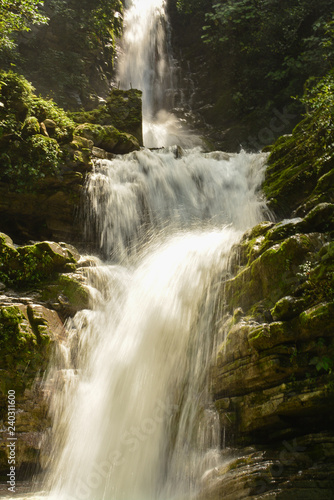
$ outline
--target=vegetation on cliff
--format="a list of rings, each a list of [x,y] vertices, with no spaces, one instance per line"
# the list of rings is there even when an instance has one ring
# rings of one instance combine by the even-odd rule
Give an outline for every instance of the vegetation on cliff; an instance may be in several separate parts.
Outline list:
[[[64,321],[79,310],[89,307],[90,301],[89,289],[85,284],[85,276],[79,265],[80,256],[76,249],[69,244],[45,241],[18,247],[5,233],[0,233],[0,287],[1,291],[0,310],[0,420],[6,423],[8,390],[14,390],[18,409],[16,423],[17,452],[16,463],[21,478],[26,466],[30,469],[39,463],[40,435],[49,425],[47,414],[47,403],[39,389],[41,378],[47,367],[51,356],[64,334]],[[8,449],[4,439],[0,443],[0,473],[5,475],[8,464]]]
[[[271,208],[279,219],[288,217],[277,223],[265,221],[246,232],[236,249],[231,262],[231,276],[222,281],[221,306],[218,310],[217,322],[224,337],[212,375],[213,392],[227,441],[241,456],[222,469],[207,488],[212,489],[212,499],[228,496],[232,499],[249,498],[330,498],[333,490],[333,481],[327,481],[334,469],[333,423],[334,395],[334,206],[333,183],[334,168],[333,145],[333,74],[331,72],[305,93],[303,100],[307,107],[305,118],[296,127],[291,135],[282,137],[271,147],[264,186]]]
[[[334,201],[333,193],[330,188],[333,184],[334,174],[334,121],[333,117],[334,101],[334,74],[331,70],[326,76],[318,81],[306,91],[301,100],[306,107],[306,113],[303,120],[296,126],[291,135],[282,136],[270,149],[271,153],[268,159],[268,167],[266,173],[266,180],[264,184],[264,191],[269,201],[271,208],[279,215],[303,215],[320,202]]]
[[[15,46],[14,37],[17,32],[28,31],[30,30],[32,25],[39,24],[45,24],[48,19],[41,11],[40,8],[44,4],[39,0],[27,0],[19,3],[13,0],[2,0],[0,7],[0,53],[14,48]]]
[[[228,0],[212,2],[208,0],[169,0],[169,7],[174,34],[175,48],[180,51],[180,57],[189,63],[195,82],[197,98],[193,103],[194,110],[199,112],[206,121],[218,129],[212,137],[222,149],[237,150],[242,146],[247,149],[255,150],[271,143],[283,133],[289,132],[298,121],[303,108],[297,101],[292,100],[291,96],[302,95],[305,83],[309,77],[322,77],[333,65],[334,47],[333,0],[323,0],[316,2],[312,0],[265,0],[260,2],[256,0]],[[280,123],[276,120],[278,112],[287,116]]]
[[[59,175],[61,162],[64,161],[64,153],[60,145],[71,142],[75,125],[62,109],[57,106],[52,100],[46,100],[38,97],[33,94],[34,89],[28,81],[15,73],[1,71],[0,76],[0,154],[1,166],[0,177],[1,181],[6,182],[17,189],[27,190],[36,188],[36,182],[44,177]]]
[[[25,75],[34,85],[42,95],[53,97],[57,103],[67,108],[77,109],[84,105],[95,107],[98,103],[98,96],[106,97],[113,72],[113,65],[116,37],[120,35],[122,28],[122,2],[118,0],[47,0],[44,3],[30,0],[16,2],[5,0],[5,10],[17,20],[15,30],[10,33],[6,21],[0,24],[0,36],[8,40],[7,47],[0,47],[0,61],[3,68],[8,69],[12,68],[14,62],[17,71]],[[21,31],[28,26],[33,28],[28,32]],[[45,23],[37,25],[41,20]],[[38,11],[37,6],[42,6]],[[36,23],[32,27],[31,22]],[[7,49],[11,44],[11,50]]]

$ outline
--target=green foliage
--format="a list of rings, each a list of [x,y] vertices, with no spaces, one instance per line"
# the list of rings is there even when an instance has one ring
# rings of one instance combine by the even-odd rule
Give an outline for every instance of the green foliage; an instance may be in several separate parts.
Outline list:
[[[82,41],[88,49],[99,46],[100,42],[120,35],[122,28],[122,18],[121,14],[123,10],[122,2],[119,0],[71,0],[67,1],[61,0],[50,0],[45,3],[54,13],[54,17],[65,19],[68,24],[76,33],[80,40],[73,40],[73,44],[78,44]]]
[[[334,359],[330,357],[326,356],[315,356],[310,360],[309,364],[315,366],[317,371],[325,370],[327,373],[331,373],[334,365]]]
[[[327,201],[331,200],[330,190],[324,184],[321,188],[321,175],[324,183],[328,175],[330,183],[332,164],[334,157],[334,127],[333,123],[334,103],[334,73],[332,69],[328,74],[321,79],[314,79],[310,81],[304,95],[300,100],[306,107],[306,113],[303,120],[296,126],[291,135],[279,138],[273,146],[268,161],[268,167],[266,171],[266,179],[263,187],[267,198],[271,200],[272,208],[277,209],[284,214],[288,210],[293,210],[314,191],[314,205],[308,205],[308,211],[321,201]],[[328,192],[327,196],[319,198],[322,192]]]
[[[30,79],[43,95],[54,97],[57,103],[71,109],[77,109],[88,102],[97,105],[97,95],[104,95],[108,92],[109,82],[113,69],[113,60],[115,53],[115,39],[121,34],[123,20],[122,16],[123,6],[121,0],[46,0],[40,3],[42,9],[49,17],[49,23],[37,27],[21,40],[15,51],[8,52],[0,50],[0,65],[7,70],[15,63],[18,71]],[[38,0],[11,0],[15,3],[29,2],[38,4]]]
[[[282,84],[291,93],[291,87],[299,88],[310,74],[320,74],[329,69],[333,60],[333,46],[334,34],[332,13],[334,0],[322,0],[316,4],[311,0],[237,0],[228,0],[214,3],[212,11],[206,14],[206,24],[203,28],[204,32],[202,39],[221,57],[227,54],[239,63],[236,68],[239,82],[237,86],[239,92],[245,93],[245,89],[250,87],[255,99],[257,86],[268,92],[281,90]],[[245,99],[251,99],[248,94]],[[290,95],[285,93],[287,99]]]
[[[46,119],[50,119],[54,121],[56,125],[53,134],[53,138],[60,142],[70,142],[73,136],[73,132],[75,125],[73,121],[67,114],[64,110],[56,105],[52,99],[48,99],[38,98],[34,96],[32,100],[31,107],[31,115],[36,117],[39,122],[42,122]]]
[[[178,30],[176,43],[181,46],[182,51],[190,54],[189,58],[201,89],[200,99],[211,106],[199,111],[207,122],[224,131],[224,138],[219,146],[228,148],[240,144],[259,148],[281,134],[289,133],[303,111],[301,104],[291,100],[291,95],[301,95],[306,80],[311,76],[321,77],[333,67],[334,51],[334,0],[228,0],[170,0],[174,17],[172,21]],[[272,126],[278,113],[284,109],[296,117],[278,127]],[[269,131],[268,142],[261,138],[262,131]],[[195,21],[202,26],[196,38]]]
[[[51,100],[46,100],[34,95],[32,85],[23,77],[10,71],[11,72],[0,72],[0,158],[1,162],[0,179],[7,182],[16,190],[30,190],[35,188],[37,182],[47,176],[59,175],[63,159],[61,144],[70,142],[73,136],[74,122],[68,117],[66,113]],[[54,127],[52,131],[52,137],[46,136],[40,124],[47,119],[52,120]]]
[[[319,80],[310,79],[308,83],[309,87],[306,91],[304,95],[300,100],[306,107],[306,117],[312,121],[313,129],[312,131],[314,136],[316,135],[318,141],[323,150],[323,155],[333,155],[334,149],[333,139],[334,129],[334,71],[332,70],[323,78]]]
[[[204,12],[211,8],[211,2],[207,0],[177,0],[176,3],[176,8],[179,14],[193,15],[203,11]]]
[[[0,51],[8,48],[12,48],[16,45],[13,39],[13,34],[22,31],[29,31],[32,24],[45,24],[49,19],[39,11],[40,7],[44,4],[39,0],[1,0],[0,7]]]

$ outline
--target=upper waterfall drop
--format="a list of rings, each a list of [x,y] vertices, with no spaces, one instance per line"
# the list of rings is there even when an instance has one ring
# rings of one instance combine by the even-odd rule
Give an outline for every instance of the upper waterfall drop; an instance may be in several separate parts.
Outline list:
[[[168,30],[168,20],[166,10],[166,0],[129,0],[126,4],[124,19],[124,32],[118,59],[117,80],[121,88],[126,89],[131,88],[137,88],[143,92],[143,131],[144,145],[150,148],[171,146],[175,144],[185,147],[192,147],[201,145],[201,141],[195,134],[191,134],[187,128],[171,111],[174,105],[174,71],[174,63],[167,34]]]

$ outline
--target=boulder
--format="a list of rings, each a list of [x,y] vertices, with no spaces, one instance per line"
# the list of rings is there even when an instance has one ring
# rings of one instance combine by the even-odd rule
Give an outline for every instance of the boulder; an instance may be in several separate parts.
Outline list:
[[[135,150],[139,150],[140,146],[138,140],[133,136],[129,134],[120,132],[112,125],[103,125],[86,123],[81,125],[80,125],[75,129],[75,133],[77,136],[81,136],[90,141],[97,147],[102,149],[110,153],[118,154],[122,153],[122,154],[131,152]]]

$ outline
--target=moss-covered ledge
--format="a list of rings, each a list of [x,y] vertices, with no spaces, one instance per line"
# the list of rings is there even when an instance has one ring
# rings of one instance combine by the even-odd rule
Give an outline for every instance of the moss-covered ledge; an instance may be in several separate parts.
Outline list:
[[[35,95],[33,87],[25,78],[11,71],[7,72],[0,71],[0,230],[9,234],[18,242],[47,239],[78,243],[83,241],[83,228],[77,223],[86,175],[92,170],[94,155],[104,158],[111,154],[123,154],[140,149],[142,142],[141,92],[134,90],[126,91],[116,90],[112,91],[105,104],[92,111],[75,114],[72,117],[50,99],[44,99]]]
[[[17,447],[16,462],[18,470],[18,479],[37,470],[41,461],[39,456],[42,437],[49,425],[47,402],[43,395],[42,379],[54,349],[65,335],[65,322],[68,317],[74,315],[77,311],[90,306],[90,295],[84,274],[81,270],[80,256],[76,249],[69,244],[46,241],[28,245],[18,246],[5,234],[0,233],[0,417],[0,421],[6,428],[7,402],[8,390],[15,390],[17,415],[16,424]],[[6,445],[6,433],[2,433],[3,439],[0,443],[0,475],[8,472],[8,449]]]

